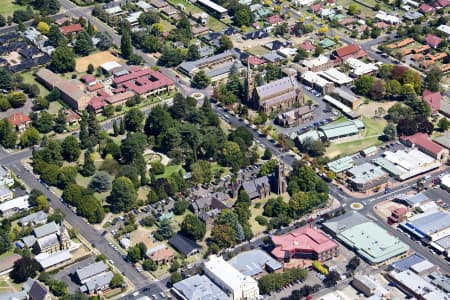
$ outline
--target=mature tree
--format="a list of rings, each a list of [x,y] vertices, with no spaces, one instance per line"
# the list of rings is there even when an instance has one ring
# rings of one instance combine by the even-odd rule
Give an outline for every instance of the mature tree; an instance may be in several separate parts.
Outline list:
[[[360,9],[358,5],[355,3],[351,3],[348,8],[348,14],[351,15],[356,15],[360,13]]]
[[[173,210],[176,215],[180,215],[184,214],[184,213],[188,207],[189,206],[189,202],[188,201],[183,199],[180,199],[176,201],[174,205],[174,209]]]
[[[22,92],[18,91],[15,91],[8,93],[7,98],[12,108],[18,108],[24,106],[27,100],[27,96]]]
[[[38,144],[40,140],[40,135],[38,131],[33,127],[29,127],[24,131],[20,137],[20,144],[22,147],[26,147]]]
[[[53,130],[54,122],[54,116],[46,111],[42,111],[40,112],[39,112],[36,118],[31,118],[33,121],[33,126],[37,129],[42,133],[48,133]]]
[[[194,240],[201,240],[204,238],[206,231],[206,224],[201,220],[200,220],[198,216],[190,214],[186,215],[180,227],[181,229],[181,233],[186,236],[193,239]]]
[[[369,93],[371,90],[373,83],[374,85],[375,79],[373,76],[368,75],[364,75],[355,80],[355,89],[356,93],[366,96],[370,94]]]
[[[0,27],[4,27],[6,24],[6,18],[2,15],[0,15]]]
[[[233,44],[230,38],[226,35],[222,35],[219,40],[219,48],[216,50],[220,53],[225,52],[223,51],[229,50],[233,48]]]
[[[125,126],[126,130],[134,132],[139,131],[143,128],[143,122],[145,117],[143,113],[140,109],[136,108],[132,108],[126,113],[125,118]]]
[[[192,181],[195,183],[199,184],[204,183],[208,183],[211,181],[212,177],[212,173],[211,164],[207,161],[202,160],[198,160],[198,161],[194,163],[190,166],[192,177]]]
[[[93,50],[93,46],[92,41],[90,36],[87,32],[83,31],[81,31],[81,32],[77,34],[77,36],[74,47],[76,55],[77,54],[83,56],[87,56]]]
[[[142,265],[143,265],[143,269],[146,271],[155,271],[157,270],[157,266],[156,263],[149,259],[145,259]]]
[[[383,99],[386,92],[386,85],[384,81],[379,79],[376,79],[373,83],[370,90],[370,95],[372,99],[377,100],[381,100]]]
[[[131,163],[142,158],[142,154],[147,146],[147,138],[145,134],[137,132],[138,133],[129,133],[126,138],[122,140],[121,147],[122,158],[123,158],[125,163]]]
[[[124,284],[124,279],[122,275],[118,273],[114,273],[113,278],[111,280],[110,286],[113,288],[118,288],[123,286]]]
[[[341,281],[341,277],[340,275],[336,270],[335,272],[334,270],[329,272],[324,281],[325,285],[328,286],[335,286],[340,279]]]
[[[66,121],[66,117],[63,109],[60,109],[56,118],[55,117],[55,122],[53,128],[53,130],[57,133],[63,133],[66,129],[67,131]]]
[[[99,40],[96,46],[98,49],[104,51],[109,49],[112,45],[112,39],[110,35],[106,32],[99,32],[96,34],[96,38],[100,39]]]
[[[74,136],[70,135],[65,138],[61,144],[61,154],[64,158],[66,160],[70,162],[77,161],[81,153],[81,149],[78,140]]]
[[[298,48],[298,50],[296,56],[294,57],[294,61],[297,62],[298,62],[305,59],[309,56],[309,52],[302,48]]]
[[[211,80],[207,75],[204,70],[200,70],[200,71],[196,73],[192,79],[191,83],[192,87],[200,89],[204,89],[204,88],[208,87],[211,82]]]
[[[397,131],[395,126],[391,123],[389,123],[384,129],[383,131],[384,137],[387,141],[391,141],[395,139],[397,136]]]
[[[8,231],[2,228],[0,228],[0,254],[2,254],[10,250],[12,245],[11,244],[11,240],[10,240]]]
[[[112,187],[112,177],[107,172],[103,171],[98,171],[93,177],[89,185],[90,188],[97,192],[105,192],[111,189]]]
[[[427,89],[434,92],[439,91],[439,84],[442,78],[442,72],[440,68],[435,66],[433,66],[426,72],[426,76],[424,80],[424,84]]]
[[[72,50],[72,49],[67,46],[63,45],[56,47],[55,51],[52,53],[51,57],[51,61],[50,68],[57,72],[62,73],[70,72],[74,71],[76,62],[75,61],[75,56]]]
[[[138,20],[141,25],[150,25],[161,22],[160,21],[160,16],[158,12],[152,11],[142,13],[139,17]]]
[[[137,194],[134,186],[132,182],[129,178],[123,177],[118,177],[113,181],[111,195],[108,197],[108,201],[111,205],[112,211],[116,212],[127,211],[131,210],[136,204]]]
[[[392,80],[388,80],[385,87],[386,89],[386,93],[392,97],[394,97],[398,96],[402,94],[402,87],[399,81],[398,81],[394,79]]]
[[[93,159],[93,153],[89,151],[86,151],[84,155],[84,162],[82,167],[80,170],[80,174],[86,177],[92,176],[95,173],[96,169]]]
[[[11,72],[10,72],[5,68],[0,68],[0,89],[10,90],[12,88],[13,80],[13,76]]]
[[[252,22],[253,16],[252,18],[252,13],[248,5],[246,5],[238,4],[236,8],[233,10],[235,11],[234,18],[234,24],[239,27],[244,26],[250,26]]]
[[[163,220],[158,223],[158,228],[154,233],[155,240],[156,239],[160,241],[168,239],[172,237],[174,233],[173,230],[173,229],[170,223],[170,220],[166,219]]]
[[[66,39],[57,25],[51,25],[51,26],[47,35],[48,39],[48,43],[53,46],[56,47],[60,45],[64,45],[67,41],[67,39]]]
[[[440,131],[444,132],[448,130],[450,125],[450,124],[449,120],[445,117],[441,118],[438,122],[438,127]]]
[[[122,26],[122,30],[121,35],[122,33],[121,40],[121,51],[122,55],[125,59],[129,59],[132,54],[133,54],[133,50],[131,40],[131,35],[129,29],[124,26]]]
[[[30,257],[25,256],[15,262],[14,265],[13,269],[10,274],[11,280],[12,278],[15,283],[20,283],[25,282],[29,277],[34,278],[41,267],[40,266],[38,262]]]
[[[17,132],[15,129],[7,119],[2,119],[4,120],[0,120],[0,144],[6,148],[13,148],[16,146],[17,138]]]
[[[188,47],[188,49],[186,59],[186,60],[190,61],[194,61],[200,59],[200,55],[199,50],[197,45],[193,44]]]
[[[185,58],[183,54],[180,49],[172,47],[168,45],[166,45],[163,49],[161,55],[158,60],[158,65],[169,67],[174,67],[180,64],[184,59]]]
[[[360,258],[358,256],[354,256],[348,263],[346,267],[347,269],[351,271],[355,271],[360,264]]]
[[[153,53],[161,51],[163,45],[162,44],[159,38],[153,35],[150,35],[145,38],[145,39],[142,46],[145,51],[151,53]]]

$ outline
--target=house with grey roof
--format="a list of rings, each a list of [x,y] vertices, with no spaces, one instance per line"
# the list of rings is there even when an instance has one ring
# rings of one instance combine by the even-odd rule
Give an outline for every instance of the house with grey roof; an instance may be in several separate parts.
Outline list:
[[[70,238],[66,229],[64,226],[57,225],[54,221],[40,226],[33,229],[33,235],[35,239],[35,242],[32,247],[34,252],[37,253],[45,252],[49,253],[53,253],[57,252],[61,250],[65,250],[70,249],[71,245]],[[28,242],[32,242],[32,237],[28,238]]]
[[[262,199],[263,198],[270,196],[271,190],[271,188],[268,176],[263,176],[255,179],[251,179],[243,182],[242,187],[246,192],[251,200],[258,198]]]
[[[190,300],[229,300],[230,298],[225,292],[216,285],[206,276],[198,274],[178,282],[173,285],[172,290],[177,299]]]
[[[103,261],[99,261],[92,264],[80,268],[75,271],[74,276],[74,277],[79,284],[83,284],[87,281],[92,277],[102,273],[108,270],[108,267]]]
[[[28,294],[28,298],[31,300],[48,300],[53,299],[53,298],[47,287],[42,284],[38,281],[34,281],[30,289]]]
[[[114,275],[113,271],[108,271],[101,274],[91,277],[90,278],[90,279],[85,282],[85,284],[80,287],[80,291],[84,293],[92,294],[100,292],[108,288],[109,288],[112,279]]]
[[[228,195],[222,192],[215,192],[213,193],[207,194],[200,197],[197,197],[192,200],[191,201],[190,207],[193,212],[198,215],[211,211],[212,210],[220,212],[223,209],[232,207],[226,202],[229,198]],[[203,214],[202,215],[207,216]]]
[[[20,219],[19,220],[19,224],[21,224],[23,226],[29,226],[27,225],[35,226],[41,224],[45,224],[47,220],[48,214],[43,211],[39,211],[34,213],[33,213]]]
[[[62,266],[69,262],[72,258],[72,256],[69,250],[62,250],[50,254],[45,252],[39,254],[35,256],[35,258],[44,270],[54,269]]]
[[[4,185],[0,185],[0,202],[2,202],[7,201],[13,199],[13,194],[11,190],[6,186]]]
[[[239,271],[244,275],[253,277],[262,275],[263,272],[273,273],[274,272],[280,271],[283,269],[283,265],[268,254],[265,251],[258,249],[242,252],[232,258],[228,262]]]

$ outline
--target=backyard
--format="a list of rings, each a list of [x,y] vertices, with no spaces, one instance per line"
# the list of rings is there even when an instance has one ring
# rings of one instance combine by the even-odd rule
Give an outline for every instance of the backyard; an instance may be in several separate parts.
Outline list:
[[[49,91],[43,85],[36,81],[35,77],[32,72],[33,71],[29,71],[20,74],[23,78],[23,82],[29,84],[35,84],[39,87],[40,93],[39,95],[44,97],[48,95],[49,93]]]
[[[14,11],[20,9],[24,8],[23,6],[15,4],[15,1],[13,0],[2,0],[1,3],[2,1],[0,8],[0,14],[5,16],[9,16],[13,14]]]

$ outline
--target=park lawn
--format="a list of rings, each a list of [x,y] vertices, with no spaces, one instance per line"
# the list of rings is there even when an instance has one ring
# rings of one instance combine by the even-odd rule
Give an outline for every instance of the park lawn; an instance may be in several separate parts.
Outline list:
[[[176,27],[173,25],[168,21],[162,18],[161,18],[159,22],[163,27],[164,29],[164,31],[169,31]]]
[[[372,119],[365,117],[363,117],[363,121],[365,125],[366,129],[365,130],[365,137],[372,137],[378,135],[382,135],[383,133],[384,128],[387,124],[387,121],[384,119]]]
[[[196,6],[184,0],[168,0],[169,3],[175,7],[175,8],[180,9],[178,5],[180,4],[184,6],[185,10],[185,12],[189,14],[189,13],[193,14],[198,13],[202,13],[203,11],[203,10]]]
[[[23,77],[23,82],[29,84],[35,84],[39,87],[40,91],[40,96],[46,96],[49,94],[49,90],[40,83],[37,81],[35,77],[31,71],[30,71],[19,74]]]
[[[207,26],[212,30],[216,32],[222,31],[223,30],[227,28],[227,26],[223,23],[218,20],[210,15],[208,18],[208,21]]]
[[[163,174],[160,174],[155,176],[157,179],[162,178],[166,178],[170,177],[173,173],[178,172],[181,170],[183,170],[183,174],[185,172],[181,165],[170,165],[165,167],[165,170]]]
[[[376,136],[372,137],[369,137],[343,143],[337,144],[331,144],[327,149],[325,155],[331,159],[332,159],[338,156],[343,156],[351,154],[356,153],[371,146],[378,145],[382,144],[382,141]]]
[[[355,4],[359,7],[361,12],[360,14],[367,17],[368,16],[373,16],[377,13],[375,11],[354,1],[352,0],[338,0],[336,3],[336,5],[341,5],[345,8],[343,9],[348,9],[348,8],[350,4]],[[369,6],[373,5],[374,7],[376,1],[372,0],[367,1],[363,1],[366,2]]]
[[[260,56],[261,56],[267,53],[268,51],[267,49],[262,46],[259,45],[248,49],[247,48],[247,52],[251,54],[251,55]]]
[[[15,1],[13,0],[3,0],[1,1],[0,10],[0,14],[6,16],[12,16],[13,12],[16,10],[21,9],[25,9],[25,7],[20,5],[15,4]]]

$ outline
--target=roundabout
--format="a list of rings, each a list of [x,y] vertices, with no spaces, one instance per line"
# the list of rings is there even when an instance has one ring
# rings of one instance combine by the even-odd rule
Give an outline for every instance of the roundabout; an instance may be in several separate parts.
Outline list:
[[[363,207],[364,206],[360,203],[358,202],[354,202],[350,204],[350,207],[354,210],[361,210]]]

